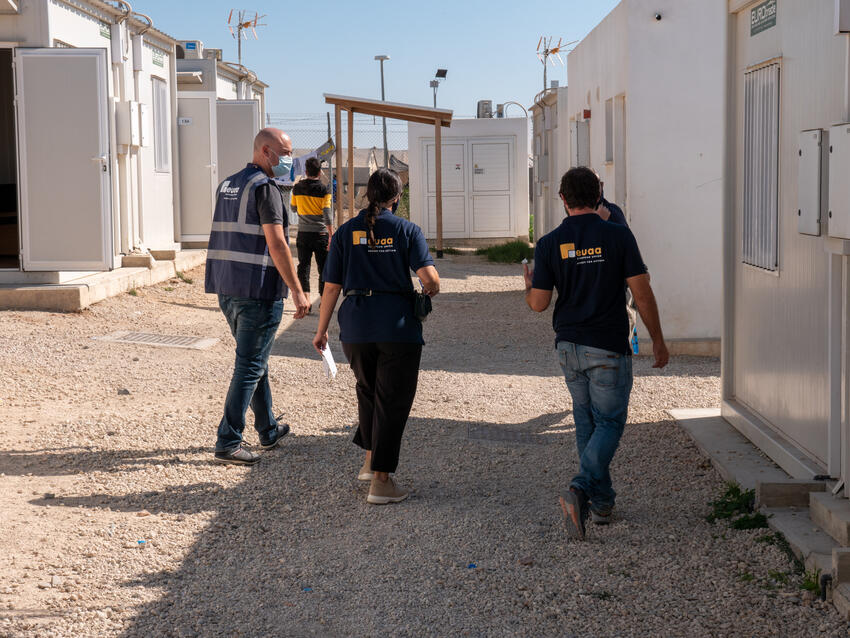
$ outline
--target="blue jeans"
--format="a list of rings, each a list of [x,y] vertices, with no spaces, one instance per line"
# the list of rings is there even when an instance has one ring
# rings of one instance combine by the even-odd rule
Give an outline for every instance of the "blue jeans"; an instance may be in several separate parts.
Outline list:
[[[563,371],[566,383],[572,397],[577,447],[580,461],[579,472],[571,481],[571,487],[578,487],[590,498],[592,510],[601,513],[609,511],[614,505],[616,493],[613,488],[609,468],[623,432],[627,416],[629,399],[633,381],[631,356],[560,340],[556,346],[560,365]]]
[[[236,342],[236,356],[234,370],[224,407],[224,415],[219,425],[216,446],[216,452],[232,452],[240,447],[245,424],[245,415],[249,404],[255,414],[255,427],[263,443],[268,442],[277,426],[272,410],[272,399],[268,376],[268,360],[272,344],[283,314],[283,300],[267,301],[219,295],[219,305],[227,320]]]

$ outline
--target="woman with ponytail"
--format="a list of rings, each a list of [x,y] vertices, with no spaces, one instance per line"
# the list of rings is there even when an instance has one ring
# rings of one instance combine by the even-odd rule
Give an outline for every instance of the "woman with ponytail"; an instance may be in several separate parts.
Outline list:
[[[414,314],[415,289],[411,280],[411,271],[416,273],[425,294],[432,297],[439,292],[439,278],[422,232],[417,225],[395,216],[391,209],[401,196],[402,182],[394,171],[380,168],[370,177],[367,188],[368,207],[338,229],[333,236],[323,276],[325,282],[318,328],[312,344],[320,353],[327,345],[329,324],[340,293],[345,297],[338,314],[342,347],[356,378],[359,424],[353,442],[365,451],[365,458],[357,479],[371,481],[367,502],[374,504],[397,503],[408,497],[408,491],[397,485],[389,475],[396,471],[403,432],[415,397],[423,340],[421,323]]]

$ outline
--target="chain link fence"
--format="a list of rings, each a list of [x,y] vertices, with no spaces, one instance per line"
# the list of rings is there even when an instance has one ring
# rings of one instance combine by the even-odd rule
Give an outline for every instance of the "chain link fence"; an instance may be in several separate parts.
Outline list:
[[[387,165],[399,172],[405,187],[397,214],[409,218],[408,189],[408,146],[407,122],[390,119],[386,119],[386,156],[382,118],[354,113],[353,130],[355,211],[348,211],[348,114],[343,112],[341,126],[343,169],[342,189],[335,183],[336,173],[336,156],[331,157],[330,166],[325,166],[326,176],[331,174],[328,169],[333,168],[334,190],[334,199],[342,193],[344,219],[348,219],[366,206],[365,195],[368,178],[377,168]],[[266,113],[266,125],[281,129],[291,137],[294,157],[312,152],[330,139],[336,143],[333,113]]]

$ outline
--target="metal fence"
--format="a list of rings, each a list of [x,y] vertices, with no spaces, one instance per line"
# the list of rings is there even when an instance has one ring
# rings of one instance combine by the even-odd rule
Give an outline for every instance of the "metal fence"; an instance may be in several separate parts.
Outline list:
[[[266,125],[278,128],[286,132],[292,140],[294,150],[316,149],[330,138],[335,139],[334,121],[332,113],[267,113],[266,118]],[[354,149],[375,149],[379,161],[382,166],[384,143],[381,119],[354,113]],[[408,141],[407,134],[407,123],[402,121],[386,119],[388,152],[406,153]],[[347,113],[343,115],[341,128],[344,156],[347,151],[348,130],[347,121]]]
[[[382,119],[354,113],[353,142],[355,177],[354,181],[356,204],[357,209],[364,206],[365,186],[371,168],[385,166],[384,139]],[[281,129],[291,137],[294,155],[305,154],[321,146],[330,138],[336,143],[336,135],[332,113],[266,113],[266,125]],[[404,163],[408,164],[407,141],[407,122],[387,119],[386,124],[386,162],[389,166],[391,156]],[[349,218],[355,211],[347,211],[348,149],[348,129],[347,114],[343,113],[341,125],[342,153],[344,170],[343,175],[343,195],[344,217]],[[402,216],[408,216],[407,200],[403,197],[399,212]],[[334,154],[331,158],[331,168],[336,172],[336,158]]]

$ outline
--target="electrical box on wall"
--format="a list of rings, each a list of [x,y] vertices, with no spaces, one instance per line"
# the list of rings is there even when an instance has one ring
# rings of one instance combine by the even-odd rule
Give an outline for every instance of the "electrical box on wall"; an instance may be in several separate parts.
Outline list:
[[[828,197],[828,133],[819,129],[803,131],[799,134],[798,163],[798,233],[819,236],[821,232],[821,222],[823,218]]]
[[[829,236],[842,239],[850,239],[850,180],[845,177],[850,174],[850,123],[830,127],[829,136],[829,173],[833,178],[829,180],[828,217],[827,223]]]
[[[118,102],[116,111],[117,117],[116,127],[117,141],[118,145],[135,146],[140,146],[140,128],[139,103],[134,101]]]
[[[129,53],[126,39],[127,32],[122,23],[115,23],[110,25],[111,55],[113,64],[123,64],[127,59]]]
[[[141,147],[151,147],[151,139],[152,119],[149,105],[140,102],[138,106],[139,125],[140,137],[139,142]]]

